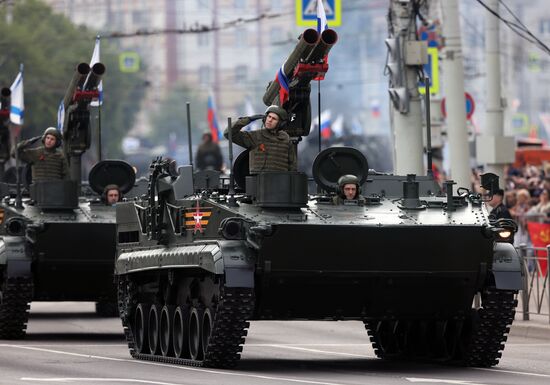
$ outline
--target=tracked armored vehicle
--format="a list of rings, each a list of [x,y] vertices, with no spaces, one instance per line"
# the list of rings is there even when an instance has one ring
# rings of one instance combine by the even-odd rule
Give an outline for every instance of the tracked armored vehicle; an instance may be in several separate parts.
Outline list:
[[[135,358],[195,366],[232,367],[237,364],[250,320],[362,320],[377,355],[382,358],[407,358],[474,366],[491,366],[497,364],[514,316],[515,294],[521,286],[521,261],[509,241],[514,223],[490,220],[483,197],[462,187],[454,191],[452,180],[445,183],[444,192],[431,176],[389,175],[369,171],[367,158],[354,148],[340,147],[320,151],[312,167],[313,183],[301,172],[266,172],[248,176],[246,151],[235,160],[232,177],[226,182],[213,172],[192,173],[192,166],[175,167],[161,158],[151,164],[148,194],[141,199],[117,205],[118,254],[116,268],[120,313],[131,356]],[[293,138],[308,135],[310,116],[308,80],[295,72],[300,79],[293,79],[290,102],[284,106],[292,117],[287,129]],[[341,205],[333,204],[340,176],[350,174],[357,176],[364,199],[347,200]],[[499,179],[487,174],[481,184],[490,192],[496,190]]]
[[[123,161],[107,160],[97,163],[90,172],[87,186],[81,184],[80,169],[80,156],[90,146],[89,103],[97,93],[96,86],[104,70],[103,65],[96,65],[91,69],[84,63],[79,65],[67,93],[65,125],[63,134],[66,154],[70,161],[71,178],[66,180],[30,181],[21,181],[17,189],[12,185],[3,184],[2,189],[5,193],[0,203],[0,339],[17,339],[25,337],[29,306],[32,301],[95,301],[97,314],[107,315],[117,311],[113,271],[116,249],[115,209],[108,205],[100,198],[106,184],[117,184],[123,193],[127,193],[134,185],[135,175],[132,167]]]

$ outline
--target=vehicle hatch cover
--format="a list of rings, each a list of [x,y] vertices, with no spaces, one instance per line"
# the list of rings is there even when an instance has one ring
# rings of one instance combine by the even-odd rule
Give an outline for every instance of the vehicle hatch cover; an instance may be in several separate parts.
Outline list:
[[[337,182],[340,177],[347,174],[355,175],[359,180],[361,185],[366,181],[368,174],[368,163],[366,157],[359,151],[350,147],[331,147],[320,152],[315,159],[312,168],[312,172],[314,179],[318,185],[328,192],[336,192],[338,187]]]
[[[102,194],[105,187],[110,184],[114,184],[118,185],[122,194],[125,194],[131,190],[135,182],[135,173],[132,167],[127,162],[120,160],[104,160],[95,164],[89,173],[89,185],[97,194]]]
[[[244,150],[237,156],[235,160],[233,165],[234,181],[241,189],[245,189],[245,184],[246,176],[250,176],[249,161],[249,150]]]

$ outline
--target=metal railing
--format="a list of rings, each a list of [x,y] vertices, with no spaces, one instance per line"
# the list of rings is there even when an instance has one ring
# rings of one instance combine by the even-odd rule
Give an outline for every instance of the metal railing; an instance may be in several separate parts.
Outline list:
[[[543,247],[532,247],[522,244],[517,249],[522,262],[523,276],[523,287],[520,294],[521,297],[523,320],[529,320],[530,314],[536,314],[548,316],[548,321],[550,324],[550,283],[548,278],[550,263],[550,245]],[[546,268],[541,267],[541,262],[546,262]],[[536,311],[531,311],[531,305],[534,305]]]

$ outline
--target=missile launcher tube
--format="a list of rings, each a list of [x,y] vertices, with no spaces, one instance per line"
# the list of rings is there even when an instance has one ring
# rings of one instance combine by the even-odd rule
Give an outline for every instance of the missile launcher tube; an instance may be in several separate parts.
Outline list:
[[[83,87],[85,91],[90,91],[96,89],[100,82],[102,77],[105,72],[105,68],[106,69],[104,64],[97,62],[99,63],[96,63],[92,66],[91,71]]]
[[[301,59],[305,59],[319,42],[319,35],[317,31],[313,29],[307,29],[301,35],[297,44],[294,49],[288,57],[283,66],[283,70],[288,79],[291,77],[296,66]],[[278,98],[280,86],[277,82],[272,81],[268,86],[263,98],[263,100],[266,106],[274,104],[279,105],[280,103]]]
[[[306,59],[306,62],[310,63],[314,63],[318,62],[328,55],[330,50],[336,43],[338,39],[338,35],[335,31],[331,29],[327,29],[321,33],[319,43],[315,46]]]
[[[63,101],[66,112],[68,107],[73,101],[73,97],[75,92],[77,88],[82,88],[87,77],[90,72],[90,66],[86,63],[81,63],[77,65],[77,66],[65,94]]]

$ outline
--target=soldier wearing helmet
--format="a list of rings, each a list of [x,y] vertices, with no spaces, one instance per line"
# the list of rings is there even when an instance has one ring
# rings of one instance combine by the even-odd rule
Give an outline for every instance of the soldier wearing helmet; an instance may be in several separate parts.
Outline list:
[[[360,203],[358,204],[364,203],[364,197],[360,195],[361,191],[360,189],[359,180],[355,175],[349,174],[341,176],[338,180],[338,191],[337,195],[333,199],[333,203],[338,205],[355,202]]]
[[[61,144],[61,134],[55,127],[49,127],[44,131],[43,135],[39,136],[20,142],[17,147],[18,155],[20,159],[30,164],[32,169],[32,178],[33,182],[38,181],[64,179],[68,174],[68,166],[64,154],[59,148]],[[32,145],[41,139],[42,145],[40,146],[31,148]]]
[[[282,129],[285,127],[288,117],[286,110],[276,105],[272,105],[262,114],[239,118],[231,127],[232,141],[237,144],[250,150],[250,158],[249,163],[251,175],[266,171],[297,171],[297,166],[295,150],[288,134]],[[263,122],[263,127],[259,130],[241,132],[241,129],[252,122],[261,118]],[[229,127],[224,132],[224,137],[228,138],[229,134]]]

